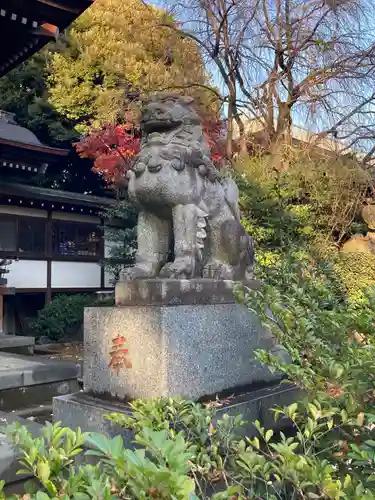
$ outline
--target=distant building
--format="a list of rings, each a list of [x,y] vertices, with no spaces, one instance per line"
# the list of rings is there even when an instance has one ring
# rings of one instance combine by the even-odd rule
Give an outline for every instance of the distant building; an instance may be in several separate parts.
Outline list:
[[[302,148],[321,156],[329,157],[346,156],[348,157],[355,156],[359,159],[364,156],[359,152],[347,147],[344,142],[322,135],[310,131],[304,128],[292,124],[291,130],[292,140],[292,144],[296,146],[298,145]],[[267,136],[260,120],[255,119],[251,119],[244,117],[243,119],[245,128],[245,132],[249,140],[249,152],[250,154],[259,150],[267,149]],[[234,138],[238,140],[239,134],[238,125],[234,122]]]

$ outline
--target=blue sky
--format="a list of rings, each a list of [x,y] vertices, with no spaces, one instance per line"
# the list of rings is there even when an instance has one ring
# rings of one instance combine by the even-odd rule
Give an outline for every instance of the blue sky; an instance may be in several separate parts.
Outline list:
[[[329,128],[328,115],[326,118],[321,110],[312,115],[309,110],[305,105],[300,104],[296,105],[293,118],[295,124],[304,128],[307,128],[311,130],[323,130]],[[359,17],[358,26],[362,27],[363,22],[367,30],[364,32],[359,31],[360,36],[357,40],[362,40],[358,43],[369,43],[369,36],[371,40],[375,29],[375,17],[371,18],[371,11],[370,14],[370,20]],[[222,92],[225,95],[227,91],[218,72],[214,63],[212,63],[206,69],[212,74],[213,82]],[[175,0],[155,0],[147,2],[149,3],[162,8],[168,5],[172,5]],[[337,97],[337,108],[345,108],[349,98],[344,96],[345,97]],[[266,53],[257,54],[264,59],[264,58],[269,56],[269,53],[266,48]],[[258,82],[263,77],[260,72],[256,77]],[[362,87],[361,92],[366,93],[367,87]],[[367,5],[370,9],[375,0],[371,0],[371,3]],[[188,5],[189,0],[185,0],[186,4]],[[303,79],[303,75],[299,76]],[[350,92],[353,88],[349,88]]]

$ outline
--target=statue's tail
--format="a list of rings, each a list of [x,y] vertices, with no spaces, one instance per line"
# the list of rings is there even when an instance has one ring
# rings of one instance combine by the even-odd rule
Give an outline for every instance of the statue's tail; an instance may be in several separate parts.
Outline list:
[[[205,240],[207,237],[206,227],[207,225],[207,218],[208,216],[206,207],[196,207],[197,222],[196,226],[197,230],[196,237],[196,251],[197,257],[200,262],[203,260],[203,250],[205,246]]]
[[[236,184],[230,177],[227,177],[222,180],[221,184],[223,185],[225,199],[231,211],[238,222],[241,223],[240,217],[239,206],[239,192],[238,188]]]
[[[237,220],[238,224],[242,225],[241,221],[241,217],[239,207],[239,192],[237,184],[229,177],[228,177],[221,181],[224,189],[225,197],[226,201],[235,219]],[[254,241],[251,235],[245,232],[245,236],[243,244],[244,249],[248,255],[248,265],[246,271],[246,279],[250,280],[254,278],[254,260],[255,256],[254,249]]]

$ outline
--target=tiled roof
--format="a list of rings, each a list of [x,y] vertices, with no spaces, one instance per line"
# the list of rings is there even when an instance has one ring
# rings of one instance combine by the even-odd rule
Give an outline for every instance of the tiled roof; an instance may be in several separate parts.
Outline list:
[[[18,125],[15,120],[13,114],[0,110],[0,138],[3,139],[21,143],[39,146],[44,146],[35,135],[34,133],[27,129]]]
[[[34,133],[28,129],[17,124],[14,114],[6,111],[0,110],[0,143],[22,148],[25,149],[36,150],[48,153],[66,156],[68,154],[68,150],[59,148],[52,148],[41,143]]]

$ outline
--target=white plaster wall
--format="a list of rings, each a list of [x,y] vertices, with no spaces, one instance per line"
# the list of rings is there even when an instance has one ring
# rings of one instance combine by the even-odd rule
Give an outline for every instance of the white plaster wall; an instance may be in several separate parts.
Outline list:
[[[116,243],[112,241],[108,241],[106,238],[106,229],[105,227],[104,234],[105,239],[104,242],[104,254],[105,258],[109,258],[111,249],[117,246],[117,244]],[[106,288],[114,286],[111,280],[113,280],[113,275],[106,270],[105,269],[104,281],[104,285]]]
[[[51,270],[51,284],[52,288],[100,288],[100,279],[101,271],[100,264],[96,263],[78,262],[68,262],[52,261]]]
[[[28,260],[21,260],[17,261],[13,261],[8,267],[9,273],[5,275],[8,281],[7,286],[19,288],[46,288],[47,284],[47,262],[40,260],[36,261]]]

